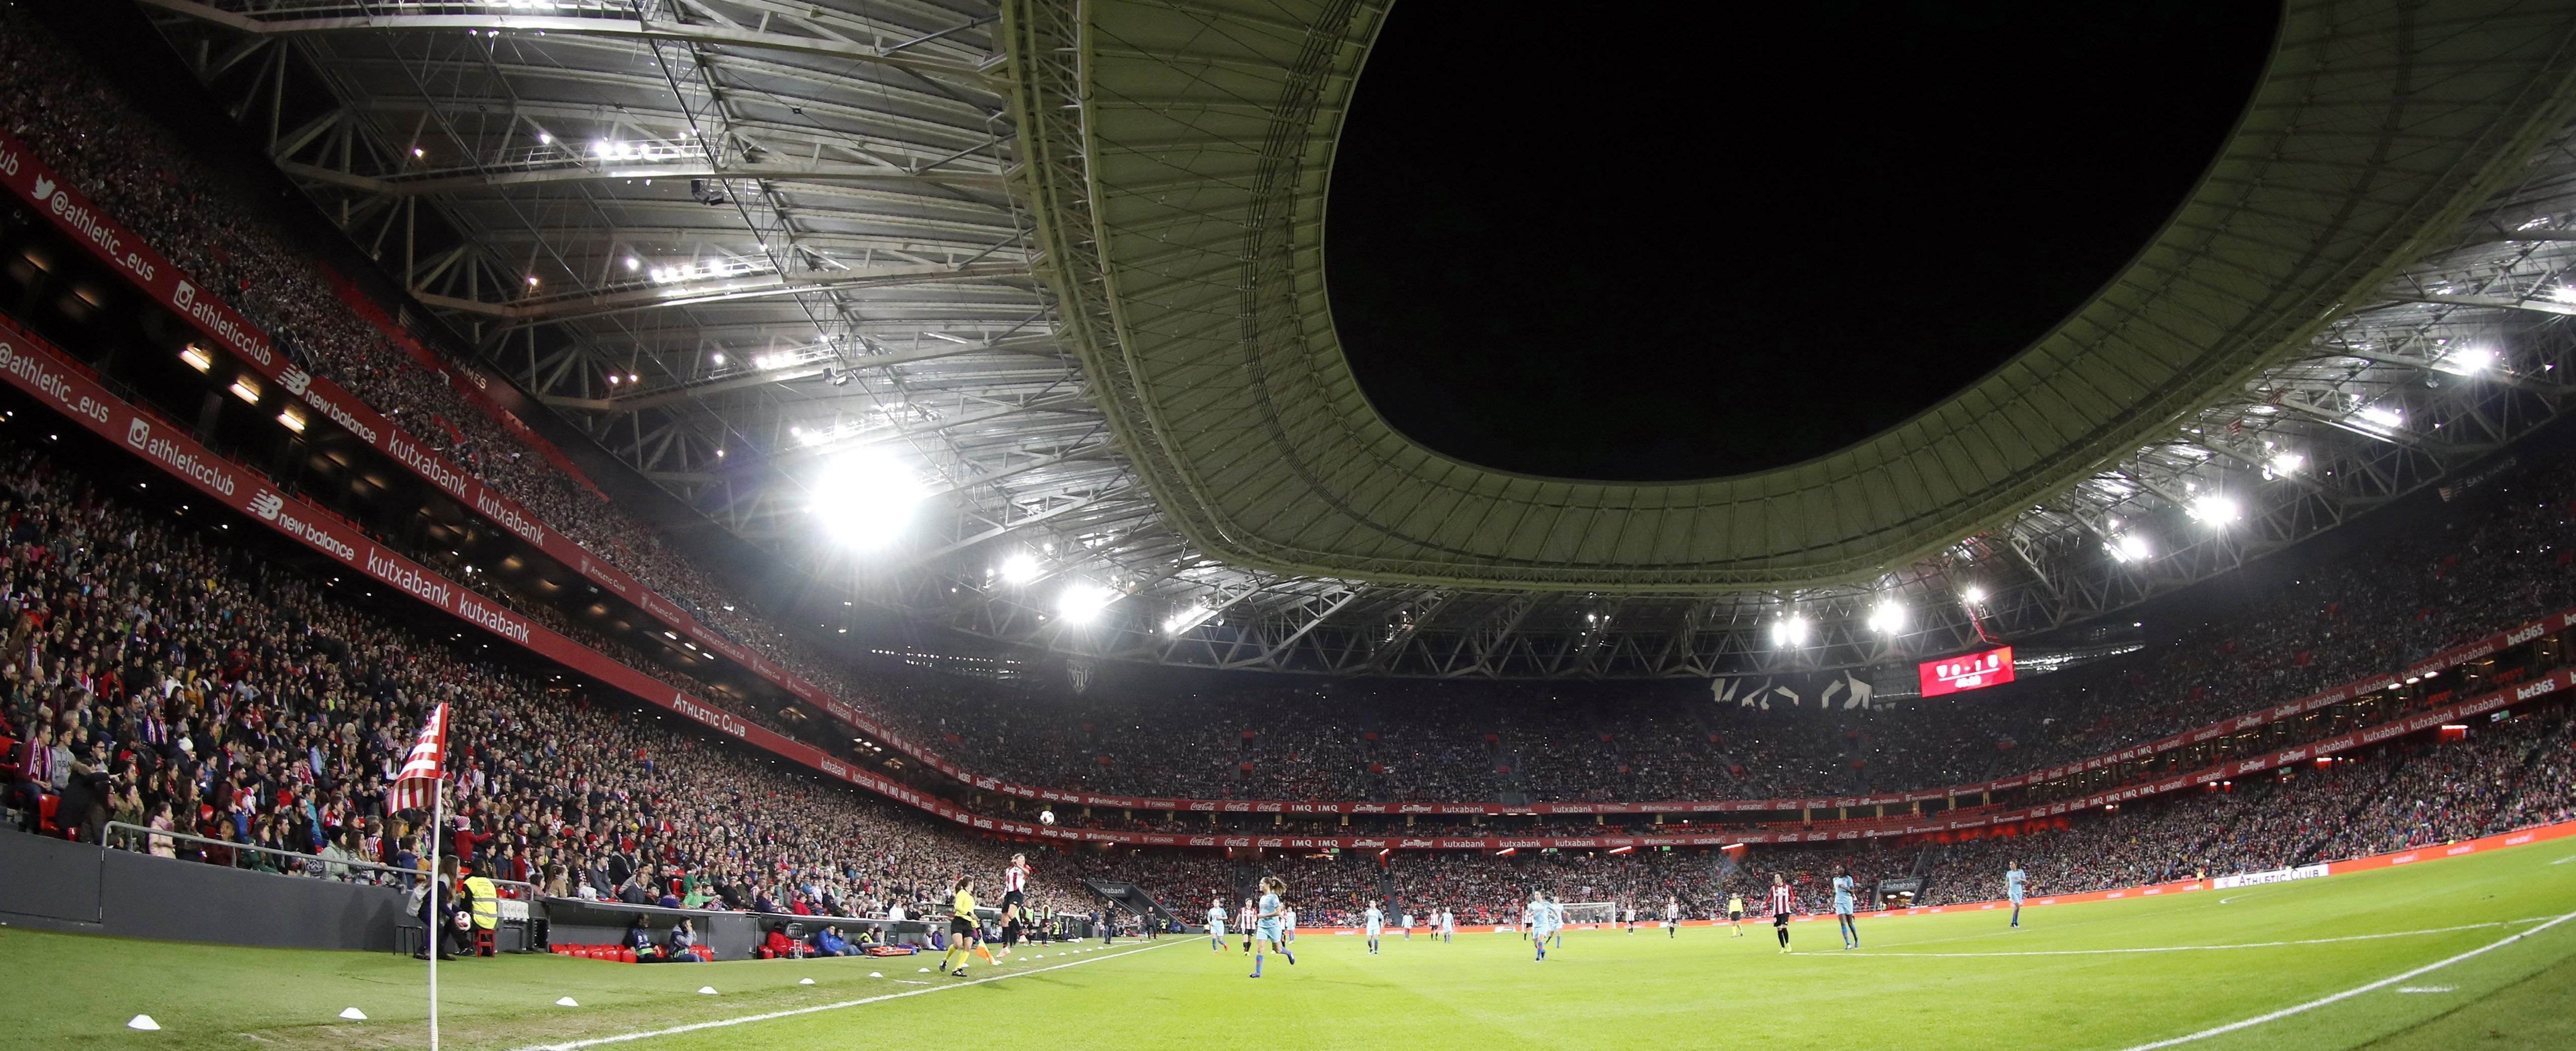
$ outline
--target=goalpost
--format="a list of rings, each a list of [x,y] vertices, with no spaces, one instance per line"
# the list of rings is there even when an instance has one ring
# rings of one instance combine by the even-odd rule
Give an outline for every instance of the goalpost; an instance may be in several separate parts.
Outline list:
[[[1619,917],[1619,906],[1612,902],[1569,902],[1562,904],[1564,922],[1568,925],[1587,925],[1610,924],[1617,922]]]

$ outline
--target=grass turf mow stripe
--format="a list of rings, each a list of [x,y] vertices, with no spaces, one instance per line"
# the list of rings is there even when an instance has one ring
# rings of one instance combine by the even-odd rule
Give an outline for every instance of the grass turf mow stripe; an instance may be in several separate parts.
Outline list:
[[[563,1042],[529,1045],[516,1051],[574,1051],[581,1048],[628,1042],[846,1009],[882,1002],[943,992],[1096,963],[1188,942],[1186,938],[1133,949],[1031,969],[960,981],[953,983],[819,1005],[714,1020],[678,1026]]]
[[[1259,1033],[1283,1047],[1473,1051],[1530,1043],[1602,1051],[1667,1051],[1685,1037],[1776,1051],[1965,1051],[2004,1046],[2295,1051],[2448,1051],[2456,1046],[2576,1048],[2576,891],[2576,864],[2553,865],[2565,850],[2533,845],[2280,885],[2227,905],[2211,891],[2028,907],[2017,930],[2000,910],[1860,917],[1863,949],[1845,952],[1826,921],[1793,925],[1794,954],[1779,954],[1769,925],[1692,927],[1671,938],[1655,927],[1574,931],[1540,963],[1517,933],[1463,933],[1452,943],[1389,936],[1382,955],[1367,955],[1360,938],[1309,932],[1292,968],[1274,956],[1257,982],[1236,938],[1220,954],[1202,937],[1027,955],[974,977],[913,986],[914,974],[870,976],[889,960],[733,961],[684,967],[636,967],[546,955],[473,960],[441,968],[443,1045],[454,1051],[796,1051],[951,1030],[970,1019],[1043,1019],[1033,1045],[1046,1051],[1203,1051],[1212,1033]],[[0,1046],[111,1051],[405,1051],[427,1044],[420,967],[406,957],[139,941],[0,927],[0,987],[47,990],[40,1008],[13,1016]],[[140,1013],[160,1023],[153,1033],[125,1028]]]
[[[2555,917],[2529,931],[2512,934],[2499,940],[2406,972],[2280,1010],[2178,1037],[2132,1046],[2124,1051],[2148,1051],[2190,1043],[2266,1024],[2339,1002],[2460,963],[2512,944],[2576,918],[2576,911]]]

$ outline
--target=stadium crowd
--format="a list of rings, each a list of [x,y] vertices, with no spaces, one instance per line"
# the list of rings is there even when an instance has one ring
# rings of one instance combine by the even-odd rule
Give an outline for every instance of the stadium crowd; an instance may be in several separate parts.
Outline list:
[[[1792,796],[1969,782],[2116,749],[2346,681],[2576,603],[2566,532],[2576,468],[2560,460],[2489,482],[2488,512],[2440,532],[2398,537],[2316,569],[2167,646],[1995,693],[1840,710],[1754,710],[1658,688],[1567,704],[1553,685],[1354,684],[1193,694],[1036,697],[990,684],[846,663],[811,650],[555,462],[506,416],[400,345],[383,312],[359,303],[265,214],[14,7],[0,7],[0,90],[19,100],[8,127],[83,192],[270,334],[300,367],[343,384],[420,440],[718,629],[976,771],[1047,787],[1158,797],[1421,800],[1588,800]],[[460,763],[456,825],[435,831],[446,850],[552,892],[772,911],[873,915],[926,901],[959,872],[997,873],[1010,850],[621,706],[580,696],[448,638],[406,626],[163,516],[148,515],[11,439],[5,462],[0,727],[13,740],[7,801],[32,828],[52,794],[56,824],[90,840],[111,820],[199,838],[154,837],[147,850],[218,864],[356,875],[360,861],[411,869],[425,848],[418,815],[383,812],[383,781],[431,703],[456,704]],[[2441,842],[2570,814],[2569,726],[2559,715],[2482,727],[2462,744],[2401,743],[2321,769],[1998,838],[1851,854],[1779,852],[1810,887],[1827,864],[1929,875],[1932,901],[1986,897],[2004,856],[2020,856],[2044,892],[2082,890]],[[1727,855],[1433,855],[1285,862],[1311,916],[1331,923],[1379,894],[1500,918],[1538,881],[1576,900],[1632,900],[1643,913],[1678,894],[1704,914],[1772,856],[1759,851],[1740,868]],[[1042,904],[1083,908],[1069,881],[1086,875],[1137,883],[1187,918],[1242,885],[1243,863],[1179,852],[1039,851]],[[706,682],[583,627],[544,602],[511,603],[543,623],[713,700]],[[759,705],[736,709],[784,733],[801,732]]]
[[[1842,851],[1757,851],[1741,863],[1727,853],[1391,854],[1382,867],[1365,857],[1233,859],[1175,850],[1057,850],[969,836],[909,811],[711,740],[678,722],[580,696],[541,676],[502,668],[467,643],[399,624],[179,517],[150,513],[93,486],[12,437],[0,447],[0,620],[10,627],[0,677],[0,714],[14,739],[11,797],[30,826],[40,818],[20,790],[58,794],[56,823],[91,841],[109,819],[203,838],[152,837],[150,851],[217,864],[359,876],[355,861],[412,869],[425,849],[419,814],[383,812],[383,783],[432,702],[455,704],[456,816],[441,849],[555,894],[789,913],[884,915],[894,905],[915,916],[955,874],[997,872],[1013,849],[1036,854],[1041,908],[1085,912],[1091,899],[1069,889],[1083,876],[1136,883],[1185,919],[1239,888],[1254,867],[1287,875],[1309,924],[1341,923],[1374,898],[1422,913],[1445,905],[1469,923],[1507,922],[1533,884],[1570,899],[1624,902],[1655,918],[1668,894],[1702,917],[1775,866],[1793,866],[1809,901],[1833,864],[1850,864],[1866,881],[1913,870],[1931,878],[1926,903],[1989,897],[2002,860],[2018,856],[2046,894],[2254,869],[2460,838],[2576,815],[2576,755],[2563,709],[2481,727],[2462,743],[2399,742],[2317,769],[1971,842]]]
[[[782,912],[881,916],[894,903],[918,910],[960,873],[999,873],[1011,848],[940,829],[928,818],[681,730],[660,717],[594,701],[493,663],[481,649],[367,612],[349,594],[284,571],[246,547],[134,507],[53,464],[12,438],[0,447],[0,517],[8,528],[0,559],[0,621],[9,625],[8,663],[0,671],[0,733],[18,742],[8,772],[24,830],[43,820],[36,795],[57,795],[54,824],[91,843],[111,820],[197,838],[149,837],[152,853],[241,867],[353,874],[352,861],[414,869],[427,849],[421,813],[384,811],[384,786],[434,703],[451,703],[455,777],[443,852],[558,894]],[[1074,906],[1059,880],[1037,886],[1041,906]]]
[[[2516,495],[2474,526],[2393,541],[2365,556],[2336,563],[2156,651],[2021,685],[2007,705],[1978,695],[1847,710],[1754,711],[1673,692],[1564,704],[1551,686],[1378,685],[1155,696],[1033,697],[983,684],[851,665],[807,647],[541,452],[515,420],[466,393],[435,363],[403,350],[392,320],[295,248],[289,234],[230,180],[204,165],[17,7],[0,11],[0,88],[23,100],[9,126],[80,189],[271,334],[305,369],[332,378],[557,529],[724,632],[967,767],[1027,784],[1134,795],[1245,799],[1576,800],[1798,796],[1971,782],[2115,749],[2332,684],[2576,603],[2563,536],[2576,474],[2557,464],[2492,484]],[[712,699],[705,683],[574,626],[543,602],[518,601],[518,609]],[[792,727],[756,704],[735,708],[783,733]]]

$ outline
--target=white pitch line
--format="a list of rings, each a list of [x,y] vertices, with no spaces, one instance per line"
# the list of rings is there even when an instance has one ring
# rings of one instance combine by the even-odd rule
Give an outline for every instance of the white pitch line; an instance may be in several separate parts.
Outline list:
[[[516,1051],[575,1051],[582,1048],[634,1041],[850,1008],[907,997],[936,993],[1104,961],[1181,943],[1175,941],[1038,968],[942,985],[832,1003],[683,1025],[656,1030],[642,1031],[565,1042],[528,1045]]]
[[[2509,935],[2497,941],[2406,972],[2280,1010],[2178,1037],[2133,1046],[2124,1051],[2154,1051],[2250,1028],[2326,1006],[2436,971],[2511,944],[2576,918],[2576,911],[2550,919],[2530,930]]]
[[[1871,952],[1867,956],[1886,957],[1981,958],[1986,957],[2111,955],[2242,949],[2310,945],[2428,935],[2528,923],[2557,922],[2548,917],[2532,917],[2436,928],[2298,940],[2200,945],[2113,948],[2080,950],[2046,950],[1948,953],[1938,952]]]
[[[2576,855],[2571,855],[2555,860],[2549,864],[2556,865],[2566,864],[2572,861],[2576,861]]]

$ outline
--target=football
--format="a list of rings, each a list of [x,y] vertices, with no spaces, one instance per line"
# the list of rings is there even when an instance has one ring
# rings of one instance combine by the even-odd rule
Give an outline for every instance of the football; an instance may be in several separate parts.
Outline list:
[[[1050,808],[1047,810],[1042,810],[1038,816],[1039,823],[1043,825],[1051,826],[1056,823],[1056,817]]]

